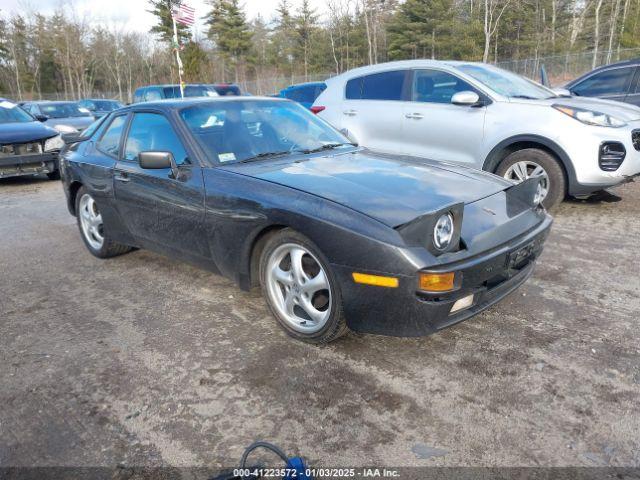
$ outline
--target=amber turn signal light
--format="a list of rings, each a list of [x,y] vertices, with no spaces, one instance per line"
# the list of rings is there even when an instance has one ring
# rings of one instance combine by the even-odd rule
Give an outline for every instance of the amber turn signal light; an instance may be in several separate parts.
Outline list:
[[[375,286],[393,288],[397,288],[399,284],[398,279],[399,278],[374,275],[353,272],[352,276],[355,283],[371,285]]]
[[[420,290],[430,292],[446,292],[454,289],[455,272],[450,272],[448,273],[419,273],[419,286]]]

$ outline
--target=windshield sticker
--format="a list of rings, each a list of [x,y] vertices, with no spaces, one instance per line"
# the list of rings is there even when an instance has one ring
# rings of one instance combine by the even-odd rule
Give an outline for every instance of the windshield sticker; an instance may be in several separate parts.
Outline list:
[[[236,159],[236,157],[234,153],[230,152],[231,153],[223,153],[218,155],[219,161],[224,163],[225,162],[235,161]]]
[[[14,104],[5,100],[0,102],[0,107],[3,108],[7,109],[11,109],[16,107],[16,104]]]

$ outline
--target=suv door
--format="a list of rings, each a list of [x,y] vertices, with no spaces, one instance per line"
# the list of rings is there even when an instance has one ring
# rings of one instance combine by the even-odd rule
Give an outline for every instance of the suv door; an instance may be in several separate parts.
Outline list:
[[[402,120],[403,124],[403,153],[435,160],[455,162],[480,168],[482,159],[479,154],[483,143],[486,106],[460,106],[452,104],[451,100],[454,94],[463,91],[471,91],[477,93],[482,99],[484,95],[465,81],[448,72],[434,69],[420,69],[413,72],[411,84],[411,100],[404,105]]]
[[[167,117],[163,113],[142,111],[133,114],[124,144],[122,157],[116,166],[114,178],[116,200],[123,216],[127,217],[131,230],[145,242],[166,247],[174,251],[196,253],[201,256],[208,256],[208,251],[205,234],[201,231],[204,218],[204,187],[202,171],[194,156],[190,155]],[[142,169],[139,164],[139,153],[148,151],[171,152],[177,165],[177,170],[168,169]]]
[[[616,67],[595,73],[569,88],[571,93],[578,96],[595,97],[620,101],[625,101],[636,70],[636,66],[629,66],[625,67]]]
[[[344,100],[342,104],[342,114],[341,131],[355,141],[366,147],[383,152],[394,153],[403,151],[402,130],[402,119],[404,103],[408,96],[410,70],[392,70],[368,75],[352,79],[346,83]]]

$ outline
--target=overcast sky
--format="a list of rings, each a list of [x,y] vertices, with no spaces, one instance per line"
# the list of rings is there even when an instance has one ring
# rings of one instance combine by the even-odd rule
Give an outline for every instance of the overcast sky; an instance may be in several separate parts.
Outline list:
[[[91,17],[105,24],[116,24],[121,25],[130,30],[147,31],[154,22],[153,16],[147,12],[148,4],[147,0],[72,0],[71,3],[80,17],[89,12]],[[3,14],[25,10],[33,10],[48,14],[61,5],[61,0],[0,0],[0,9]],[[279,0],[241,0],[249,19],[253,18],[259,14],[267,20],[271,20]],[[208,0],[186,0],[188,4],[196,9],[196,16],[201,17],[210,11]],[[324,0],[311,0],[311,4],[317,9],[318,13],[323,13]],[[299,4],[301,0],[291,0],[291,4],[295,5]]]

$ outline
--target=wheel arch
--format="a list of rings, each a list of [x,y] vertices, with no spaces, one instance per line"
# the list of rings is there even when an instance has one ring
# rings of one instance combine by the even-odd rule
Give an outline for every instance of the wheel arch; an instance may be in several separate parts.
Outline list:
[[[575,170],[571,161],[567,153],[555,142],[545,137],[536,135],[517,135],[504,140],[494,147],[484,160],[482,170],[494,173],[502,160],[512,153],[519,150],[527,148],[535,148],[543,150],[552,155],[559,160],[560,164],[564,171],[568,189],[568,193],[570,193],[577,180]]]
[[[288,227],[287,225],[277,223],[261,227],[246,243],[244,259],[239,278],[240,289],[247,290],[259,285],[259,265],[260,257],[268,240],[276,233]]]
[[[83,185],[81,182],[76,180],[71,182],[69,186],[68,208],[71,214],[75,216],[77,212],[76,211],[76,200],[77,194],[80,189]]]

